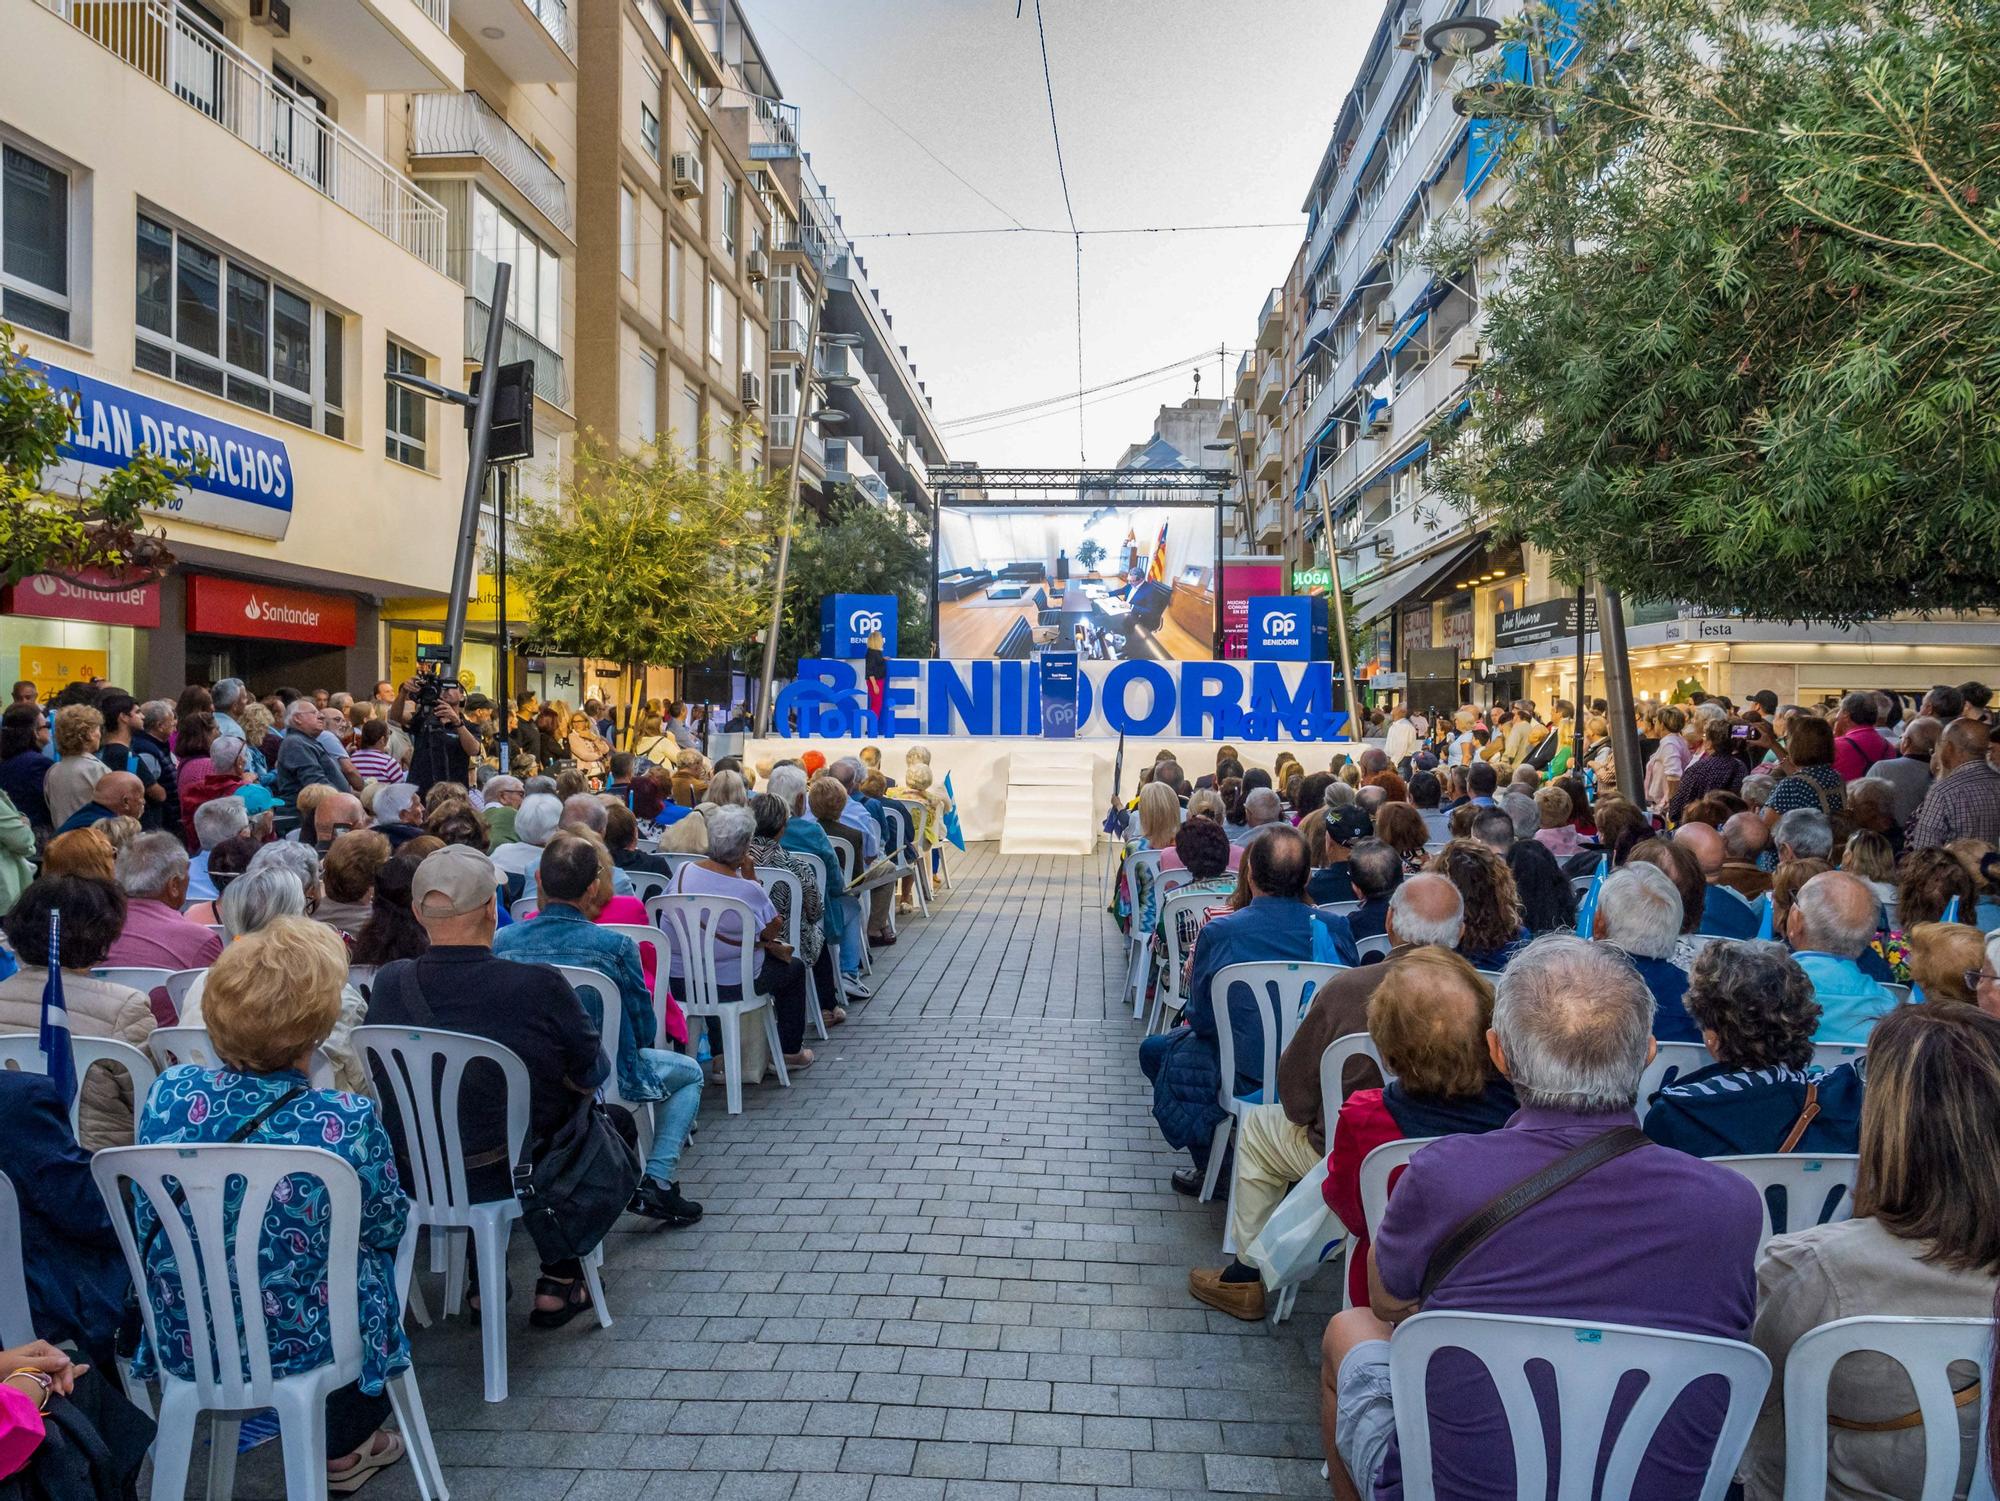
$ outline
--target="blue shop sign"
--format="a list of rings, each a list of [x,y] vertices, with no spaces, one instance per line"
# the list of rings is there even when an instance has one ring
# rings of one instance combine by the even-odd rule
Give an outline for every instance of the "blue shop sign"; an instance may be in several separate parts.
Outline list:
[[[140,448],[180,462],[202,454],[209,460],[206,472],[191,477],[161,510],[184,521],[275,539],[287,532],[295,493],[294,471],[284,441],[86,374],[38,362],[30,362],[77,413],[77,427],[61,448],[62,459],[52,477],[88,483],[129,466]]]
[[[1256,659],[1303,661],[1322,660],[1327,657],[1327,601],[1322,595],[1255,596],[1248,601],[1249,657]]]
[[[829,658],[862,658],[868,650],[867,637],[878,631],[884,638],[884,652],[892,656],[897,652],[899,630],[897,597],[892,595],[833,594],[822,597],[820,620],[820,655]]]

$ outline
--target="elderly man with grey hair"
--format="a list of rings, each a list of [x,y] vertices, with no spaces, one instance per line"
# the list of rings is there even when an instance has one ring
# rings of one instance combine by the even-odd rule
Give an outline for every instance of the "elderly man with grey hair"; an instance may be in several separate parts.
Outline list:
[[[489,849],[495,849],[516,839],[515,828],[516,813],[526,794],[525,786],[520,779],[508,774],[496,774],[487,779],[482,789],[484,803],[480,814],[487,830]]]
[[[1770,831],[1759,813],[1748,811],[1731,815],[1720,829],[1725,857],[1713,884],[1727,886],[1750,902],[1769,892],[1772,882],[1771,872],[1763,867],[1770,847]]]
[[[1260,787],[1251,791],[1243,800],[1244,825],[1240,830],[1230,835],[1231,843],[1244,847],[1266,828],[1282,822],[1283,805],[1276,792],[1269,788]]]
[[[1652,1053],[1652,999],[1643,980],[1611,946],[1553,934],[1537,940],[1510,964],[1498,986],[1488,1046],[1522,1106],[1501,1130],[1442,1136],[1413,1156],[1374,1235],[1368,1272],[1369,1306],[1349,1309],[1331,1319],[1322,1345],[1322,1428],[1336,1497],[1369,1496],[1397,1445],[1388,1342],[1392,1328],[1420,1309],[1625,1324],[1737,1340],[1746,1339],[1755,1311],[1754,1265],[1764,1217],[1758,1190],[1733,1170],[1648,1142],[1637,1128],[1635,1106],[1640,1076]],[[1509,1444],[1509,1425],[1483,1369],[1441,1362],[1429,1372],[1429,1410],[1451,1413],[1451,1426],[1432,1435],[1438,1494],[1483,1496],[1492,1490],[1492,1456]],[[1700,1491],[1725,1410],[1718,1393],[1681,1401],[1647,1446],[1647,1465],[1660,1496],[1691,1496]],[[1523,1204],[1458,1256],[1438,1255],[1459,1229],[1516,1187],[1552,1169],[1563,1175],[1552,1190]]]
[[[1794,809],[1780,816],[1772,829],[1772,843],[1776,851],[1779,864],[1802,859],[1831,859],[1833,845],[1833,829],[1828,815],[1816,809]]]
[[[1516,840],[1534,838],[1541,825],[1539,811],[1532,797],[1518,790],[1509,790],[1496,799],[1499,805],[1508,815],[1512,821]]]
[[[208,800],[198,807],[193,816],[194,830],[200,849],[190,862],[187,900],[193,902],[216,900],[218,892],[208,873],[209,855],[220,843],[249,828],[250,820],[247,805],[239,795]]]
[[[599,795],[590,793],[577,793],[563,800],[561,807],[561,827],[573,831],[587,832],[602,845],[608,822],[608,807]],[[635,895],[636,890],[630,873],[614,864],[611,874],[613,895]]]
[[[1775,792],[1776,778],[1768,773],[1759,771],[1746,775],[1739,790],[1750,810],[1761,812]]]
[[[1920,716],[1909,721],[1904,728],[1896,755],[1876,763],[1869,772],[1871,776],[1887,782],[1894,788],[1893,812],[1897,827],[1907,827],[1920,807],[1934,780],[1933,758],[1944,726],[1934,717]]]
[[[285,709],[284,734],[276,763],[274,791],[281,801],[295,805],[299,792],[308,785],[325,784],[340,790],[351,790],[337,761],[328,757],[321,741],[322,722],[320,712],[309,698],[300,698]]]
[[[183,913],[189,886],[189,858],[180,841],[169,833],[154,831],[136,835],[117,852],[116,878],[127,899],[125,923],[104,961],[109,966],[156,967],[177,970],[206,968],[221,954],[222,942],[207,926],[191,921]]]
[[[390,840],[393,849],[422,834],[424,813],[421,792],[414,783],[404,782],[378,787],[373,804],[374,827]]]
[[[822,873],[822,934],[842,964],[841,988],[850,999],[869,999],[870,991],[858,976],[859,946],[843,943],[850,923],[858,920],[854,903],[842,900],[847,894],[846,883],[830,839],[806,807],[807,776],[796,761],[785,760],[774,765],[766,778],[765,791],[784,805],[789,820],[778,841],[781,848],[796,855],[812,857]]]
[[[860,759],[850,756],[831,761],[825,771],[842,785],[849,795],[838,817],[838,823],[857,832],[861,839],[864,867],[856,882],[857,896],[865,890],[867,939],[871,946],[890,947],[897,941],[890,929],[895,883],[883,877],[887,868],[871,870],[885,855],[886,829],[879,800],[865,797],[857,790],[867,771]]]
[[[247,738],[236,713],[247,700],[247,690],[242,678],[226,677],[214,683],[210,690],[217,737],[227,736],[242,740]]]
[[[1812,878],[1798,892],[1782,935],[1811,981],[1822,1011],[1815,1042],[1864,1044],[1875,1021],[1898,1003],[1895,996],[1862,970],[1857,960],[1874,936],[1879,915],[1878,899],[1865,881],[1845,872],[1830,870]]]
[[[1619,948],[1633,964],[1657,1003],[1653,1034],[1661,1041],[1701,1042],[1700,1030],[1685,1011],[1684,1000],[1688,974],[1670,959],[1678,945],[1684,910],[1676,884],[1657,866],[1635,860],[1609,876],[1601,886],[1595,915],[1594,936]]]

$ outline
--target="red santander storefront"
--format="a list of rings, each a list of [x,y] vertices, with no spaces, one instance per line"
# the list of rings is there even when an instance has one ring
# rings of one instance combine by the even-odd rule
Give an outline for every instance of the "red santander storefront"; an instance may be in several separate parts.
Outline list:
[[[377,634],[374,606],[354,595],[202,573],[179,575],[185,630],[185,681],[211,683],[224,677],[240,677],[259,695],[278,688],[345,690],[365,697],[376,679]]]

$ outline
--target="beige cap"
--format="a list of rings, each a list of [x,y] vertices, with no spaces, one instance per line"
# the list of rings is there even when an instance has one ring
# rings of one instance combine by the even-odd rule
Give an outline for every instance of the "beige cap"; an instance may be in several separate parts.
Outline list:
[[[492,907],[496,900],[495,868],[487,856],[471,846],[451,845],[430,854],[420,863],[412,883],[412,907],[420,917],[442,918],[465,914],[483,906]]]

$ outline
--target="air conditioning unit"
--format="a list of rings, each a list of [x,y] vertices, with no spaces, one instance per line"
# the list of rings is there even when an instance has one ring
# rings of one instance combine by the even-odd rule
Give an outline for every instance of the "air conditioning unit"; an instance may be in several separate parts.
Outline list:
[[[763,284],[768,279],[769,267],[767,254],[760,250],[751,250],[746,255],[745,268],[748,279],[754,284]]]
[[[1391,300],[1384,298],[1375,305],[1373,314],[1375,331],[1384,335],[1394,332],[1398,323],[1396,311]]]
[[[1392,559],[1396,554],[1396,549],[1394,541],[1391,537],[1384,535],[1379,535],[1373,539],[1374,552],[1378,560],[1385,560]]]
[[[703,190],[703,174],[701,158],[696,153],[678,152],[671,156],[671,189],[676,197],[684,199],[700,196]]]
[[[747,410],[755,410],[761,406],[761,378],[754,372],[745,371],[740,376],[740,394],[742,406]]]
[[[276,37],[289,37],[291,24],[291,9],[286,0],[252,0],[250,13],[252,23],[269,31]]]
[[[1414,10],[1405,10],[1396,23],[1397,40],[1395,44],[1398,49],[1408,51],[1416,51],[1422,46],[1423,30],[1419,14]]]
[[[1470,372],[1476,372],[1484,361],[1479,345],[1475,343],[1452,359],[1451,363],[1454,368]]]

